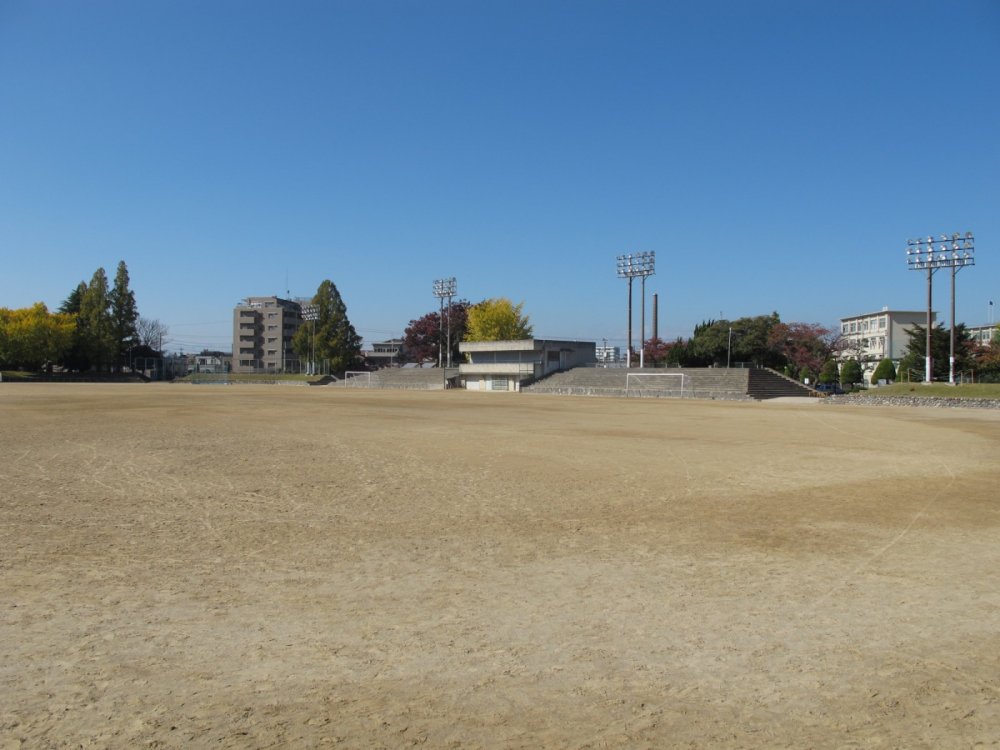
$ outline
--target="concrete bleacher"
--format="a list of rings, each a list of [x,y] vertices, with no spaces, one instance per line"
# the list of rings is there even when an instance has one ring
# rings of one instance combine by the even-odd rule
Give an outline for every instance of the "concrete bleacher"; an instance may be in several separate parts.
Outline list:
[[[805,396],[816,395],[813,390],[771,370],[756,368],[752,369],[736,368],[634,368],[630,369],[582,367],[556,373],[523,388],[525,393],[622,397],[626,396],[692,398],[722,400],[760,400],[785,396]],[[683,393],[677,392],[672,384],[659,391],[654,386],[645,391],[626,394],[626,376],[628,372],[650,374],[683,374],[687,376]]]
[[[347,387],[365,387],[385,389],[410,390],[443,390],[443,380],[444,376],[440,368],[387,368],[378,370],[371,373],[370,383],[367,378],[352,379],[347,381]],[[449,368],[446,373],[449,379],[458,375],[458,368]],[[338,381],[335,386],[344,386],[346,381]]]
[[[626,397],[626,373],[655,375],[672,374],[683,374],[687,376],[683,394],[676,392],[673,384],[661,391],[651,388],[643,393],[647,397],[672,397],[741,400],[750,398],[747,393],[748,369],[696,368],[633,368],[629,369],[581,367],[558,373],[525,387],[523,392],[539,394],[585,395]]]

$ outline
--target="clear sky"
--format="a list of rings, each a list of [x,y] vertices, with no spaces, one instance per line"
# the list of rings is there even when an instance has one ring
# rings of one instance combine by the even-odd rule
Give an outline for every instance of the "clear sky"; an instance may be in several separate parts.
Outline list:
[[[523,302],[538,335],[625,343],[627,287],[614,273],[617,254],[655,250],[657,274],[647,281],[647,325],[658,292],[661,338],[686,337],[700,320],[778,312],[783,320],[835,324],[840,317],[881,309],[925,309],[926,278],[905,266],[907,238],[969,230],[975,232],[977,265],[958,274],[958,320],[986,324],[992,299],[1000,321],[1000,2],[996,0],[700,0],[696,1],[478,0],[0,0],[0,307],[22,307],[41,300],[54,309],[81,280],[126,260],[141,314],[170,326],[170,349],[230,348],[233,304],[250,295],[310,296],[325,277],[337,283],[355,326],[368,342],[401,334],[409,320],[437,308],[433,279],[455,275],[460,297],[474,302],[499,295]],[[935,308],[947,315],[950,291],[946,270],[935,277]]]

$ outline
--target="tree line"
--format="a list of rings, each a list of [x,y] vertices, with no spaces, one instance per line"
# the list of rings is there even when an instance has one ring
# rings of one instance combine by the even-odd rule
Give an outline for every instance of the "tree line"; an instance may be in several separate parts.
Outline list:
[[[125,262],[119,261],[114,279],[110,284],[104,268],[97,268],[89,283],[81,281],[68,295],[56,312],[50,312],[44,303],[37,303],[27,308],[16,309],[0,308],[0,366],[5,368],[38,371],[58,366],[73,371],[122,372],[135,357],[159,357],[166,328],[157,321],[141,319]]]
[[[856,384],[862,381],[863,349],[852,351],[848,342],[839,332],[816,323],[782,322],[777,312],[767,315],[745,317],[735,320],[709,320],[697,325],[690,339],[679,338],[672,342],[652,339],[645,343],[644,362],[648,364],[694,367],[721,366],[745,363],[774,369],[796,379],[832,383]],[[977,381],[1000,381],[1000,334],[996,333],[988,345],[976,344],[962,323],[956,327],[956,371],[973,372]],[[908,330],[909,339],[897,373],[892,360],[886,359],[877,363],[872,380],[923,379],[927,328],[915,325]],[[939,323],[932,329],[931,346],[933,378],[947,379],[949,372],[950,331]]]

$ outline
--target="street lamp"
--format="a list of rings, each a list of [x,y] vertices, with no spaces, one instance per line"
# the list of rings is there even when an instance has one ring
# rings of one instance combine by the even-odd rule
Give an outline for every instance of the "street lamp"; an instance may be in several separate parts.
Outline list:
[[[641,293],[642,297],[641,310],[641,330],[640,369],[644,364],[645,314],[645,279],[655,273],[655,252],[642,252],[617,256],[617,276],[628,280],[628,330],[627,367],[631,368],[632,326],[632,279],[638,276],[641,280]]]
[[[315,375],[315,323],[319,316],[319,306],[315,303],[302,306],[301,311],[303,320],[311,321],[311,356],[308,374]]]
[[[932,236],[908,241],[907,262],[909,270],[927,270],[927,316],[925,370],[925,382],[931,382],[932,374],[931,336],[932,296],[932,277],[934,272],[940,268],[951,268],[951,325],[949,371],[949,383],[955,385],[955,277],[958,271],[967,266],[975,265],[974,250],[974,238],[972,232],[966,232],[964,236],[956,232],[949,237],[942,234],[938,240]]]
[[[456,294],[457,284],[455,277],[435,280],[433,284],[434,295],[439,298],[440,303],[439,324],[439,365],[443,372],[443,385],[447,389],[447,368],[451,366],[450,327],[450,315],[453,296]],[[441,337],[441,331],[444,315],[444,298],[448,299],[447,346],[447,367],[445,365],[445,361],[442,350]]]

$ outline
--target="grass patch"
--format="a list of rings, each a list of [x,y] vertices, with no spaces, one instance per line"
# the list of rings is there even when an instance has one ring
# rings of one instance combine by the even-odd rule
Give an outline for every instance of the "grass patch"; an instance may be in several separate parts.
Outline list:
[[[897,383],[892,385],[878,387],[859,392],[859,397],[874,396],[894,396],[948,398],[984,399],[1000,399],[1000,383],[970,384],[950,385],[946,383]]]
[[[11,382],[18,381],[30,381],[36,379],[35,373],[24,371],[17,371],[3,370],[5,371],[0,371],[3,381],[7,381]]]

